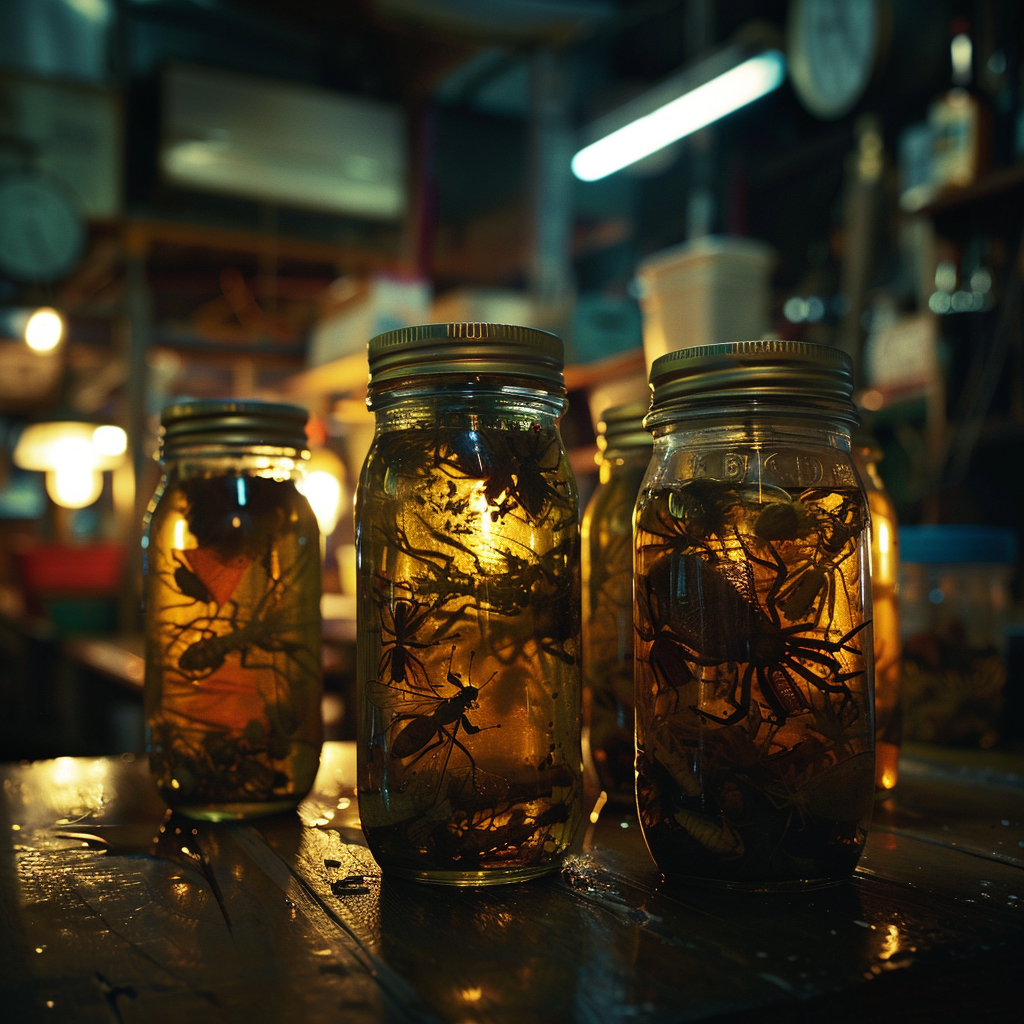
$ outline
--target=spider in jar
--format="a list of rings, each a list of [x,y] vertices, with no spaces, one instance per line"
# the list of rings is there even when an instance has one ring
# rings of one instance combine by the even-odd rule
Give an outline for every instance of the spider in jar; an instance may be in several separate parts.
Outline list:
[[[829,624],[835,619],[837,599],[842,596],[848,609],[852,606],[851,585],[856,586],[858,581],[849,579],[845,566],[857,551],[857,542],[866,522],[866,514],[858,492],[847,492],[839,495],[839,504],[831,507],[838,494],[825,489],[813,489],[803,493],[793,504],[793,516],[786,515],[784,505],[769,505],[759,518],[754,531],[755,537],[766,544],[770,554],[774,543],[795,546],[801,555],[796,561],[790,560],[790,577],[778,590],[777,607],[790,622],[808,621],[816,627],[826,618]],[[785,527],[792,517],[800,528],[789,531]],[[767,528],[765,521],[774,508],[782,511],[772,516]]]
[[[639,636],[667,637],[689,665],[736,667],[739,695],[734,687],[726,699],[733,710],[724,716],[693,707],[702,717],[729,726],[751,714],[753,681],[756,677],[763,698],[778,725],[812,707],[804,686],[839,696],[843,702],[855,699],[847,682],[864,674],[860,650],[850,643],[869,624],[865,621],[835,640],[814,635],[814,623],[782,624],[776,605],[779,590],[787,578],[787,567],[773,548],[773,563],[748,553],[749,561],[773,570],[774,578],[762,609],[757,599],[751,564],[731,563],[729,575],[720,571],[720,566],[694,555],[671,551],[660,557],[637,583],[645,593],[650,625]],[[842,655],[853,655],[855,666],[847,671]]]
[[[472,430],[456,433],[449,441],[446,455],[439,460],[443,469],[456,472],[460,477],[483,480],[483,497],[491,508],[488,513],[494,522],[511,513],[518,507],[529,523],[542,524],[557,511],[557,520],[567,522],[575,516],[570,495],[565,487],[549,479],[560,468],[562,457],[558,435],[554,430],[543,430],[538,422],[526,429],[500,430]]]
[[[384,600],[380,603],[380,620],[382,636],[382,652],[378,667],[378,676],[387,675],[392,683],[404,683],[416,690],[429,690],[437,695],[437,689],[430,679],[420,653],[430,649],[449,639],[459,639],[459,633],[443,636],[436,629],[432,640],[416,639],[430,621],[435,606],[417,601],[410,592],[410,596]],[[389,582],[379,577],[378,584]]]
[[[683,551],[701,552],[706,558],[714,560],[724,553],[737,533],[737,524],[743,512],[742,496],[739,489],[730,482],[704,478],[696,478],[654,496],[644,503],[647,507],[639,528],[659,539],[660,545]]]

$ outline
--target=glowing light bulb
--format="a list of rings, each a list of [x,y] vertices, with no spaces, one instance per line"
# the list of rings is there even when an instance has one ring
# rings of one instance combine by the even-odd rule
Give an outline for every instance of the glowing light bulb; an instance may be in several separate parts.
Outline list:
[[[95,428],[92,435],[92,445],[96,452],[103,456],[116,457],[125,453],[127,449],[127,436],[125,431],[120,427],[113,425],[102,425]]]
[[[46,473],[46,488],[49,495],[55,503],[69,509],[83,508],[95,502],[101,494],[103,482],[102,474],[92,469],[88,463],[83,465],[66,465]]]
[[[333,474],[322,470],[315,470],[307,475],[300,488],[310,505],[316,517],[322,534],[327,537],[333,532],[338,522],[341,502],[341,484]]]
[[[24,337],[27,345],[35,352],[44,353],[53,351],[61,341],[64,327],[63,321],[59,314],[53,309],[44,307],[37,310],[30,316],[25,326]]]

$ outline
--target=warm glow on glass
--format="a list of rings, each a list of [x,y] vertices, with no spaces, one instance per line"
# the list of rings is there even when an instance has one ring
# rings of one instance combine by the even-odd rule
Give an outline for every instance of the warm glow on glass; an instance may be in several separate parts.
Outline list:
[[[187,526],[186,519],[180,518],[175,521],[173,529],[173,541],[172,545],[175,550],[185,550],[185,545]]]
[[[71,509],[83,508],[96,502],[102,490],[102,474],[94,470],[88,465],[66,465],[46,473],[46,490],[53,501],[60,506]]]
[[[333,532],[338,522],[341,500],[341,484],[335,475],[323,470],[315,470],[307,475],[300,488],[310,505],[317,519],[322,534],[327,537]]]
[[[482,482],[476,485],[474,496],[471,501],[471,508],[480,513],[480,518],[479,523],[482,534],[486,537],[490,537],[492,526],[491,518],[489,513],[490,509],[490,505],[485,494],[485,486]]]
[[[584,181],[596,181],[630,165],[697,131],[771,92],[783,83],[785,76],[785,58],[781,52],[772,49],[750,59],[580,150],[572,159],[571,168],[576,177]]]
[[[50,308],[40,308],[31,315],[26,323],[24,335],[26,343],[32,350],[41,353],[53,351],[60,342],[63,334],[63,320],[57,312]]]
[[[95,428],[92,435],[92,444],[95,451],[102,456],[114,457],[123,455],[127,450],[127,434],[122,428],[115,425],[102,425]]]

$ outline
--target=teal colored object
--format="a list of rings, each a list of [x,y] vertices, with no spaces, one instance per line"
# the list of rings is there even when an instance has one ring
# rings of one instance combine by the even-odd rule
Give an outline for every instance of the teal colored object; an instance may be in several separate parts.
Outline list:
[[[592,363],[642,346],[642,323],[639,305],[632,299],[596,294],[584,294],[579,297],[572,315],[566,358],[567,363]]]
[[[107,634],[115,632],[117,628],[118,599],[114,597],[63,597],[45,599],[43,603],[49,617],[59,634]]]
[[[900,557],[904,563],[919,564],[956,563],[1013,565],[1017,556],[1017,541],[1013,531],[1005,528],[979,525],[926,525],[902,527],[899,532]]]

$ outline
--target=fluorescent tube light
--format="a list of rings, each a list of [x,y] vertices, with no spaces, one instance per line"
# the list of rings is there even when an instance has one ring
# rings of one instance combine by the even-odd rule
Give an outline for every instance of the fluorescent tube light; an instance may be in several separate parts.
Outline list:
[[[786,71],[785,58],[779,50],[768,50],[739,64],[584,147],[572,158],[571,168],[576,177],[584,181],[597,181],[726,116],[773,91],[784,81]]]

